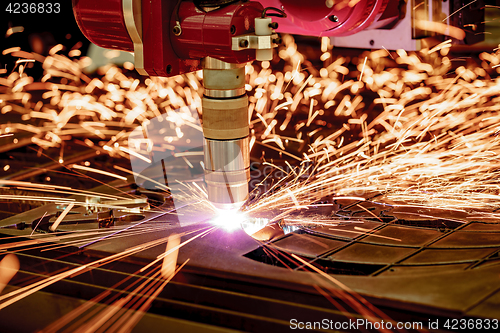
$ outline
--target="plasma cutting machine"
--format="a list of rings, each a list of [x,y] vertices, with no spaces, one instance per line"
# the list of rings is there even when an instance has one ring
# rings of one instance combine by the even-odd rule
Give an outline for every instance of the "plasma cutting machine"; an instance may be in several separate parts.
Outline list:
[[[342,0],[310,1],[306,4],[301,0],[272,0],[250,1],[216,0],[73,0],[74,13],[79,27],[91,42],[105,48],[134,52],[136,70],[142,75],[159,76],[172,76],[203,69],[204,87],[203,101],[204,167],[209,199],[217,208],[226,209],[239,208],[248,199],[249,159],[249,132],[248,101],[245,91],[245,63],[255,60],[272,60],[273,50],[281,40],[275,31],[306,35],[334,37],[334,43],[347,47],[379,47],[416,49],[440,40],[435,31],[424,31],[416,22],[435,22],[463,27],[469,25],[465,38],[457,43],[474,43],[483,36],[480,31],[485,29],[481,19],[484,1],[475,1],[459,14],[454,16],[455,9],[464,8],[463,0],[446,2],[430,0],[366,0],[352,1]]]
[[[51,331],[100,330],[126,330],[121,323],[136,324],[133,332],[227,332],[235,330],[250,332],[288,332],[308,322],[320,322],[326,318],[330,324],[389,316],[392,322],[423,323],[419,330],[458,326],[498,327],[500,292],[500,252],[497,190],[494,186],[496,128],[495,105],[497,81],[485,78],[477,80],[485,85],[470,93],[462,93],[471,82],[462,78],[449,99],[459,105],[439,119],[452,151],[441,170],[433,154],[430,165],[415,170],[429,170],[426,179],[410,168],[410,174],[420,179],[446,180],[412,192],[412,179],[395,178],[382,184],[394,184],[406,193],[401,200],[393,193],[335,198],[330,193],[299,202],[309,204],[310,210],[296,211],[250,237],[241,227],[230,231],[207,222],[183,226],[178,215],[170,215],[173,195],[134,184],[131,178],[110,181],[103,173],[102,185],[90,191],[81,177],[48,171],[61,166],[57,161],[25,168],[32,155],[23,156],[13,142],[7,157],[12,169],[21,169],[4,180],[6,207],[26,207],[23,201],[33,198],[51,202],[0,221],[2,249],[19,257],[19,270],[1,294],[0,331],[17,332]],[[247,124],[243,64],[253,59],[269,59],[278,31],[333,37],[335,45],[376,47],[393,45],[423,47],[433,32],[418,31],[412,24],[414,2],[402,3],[397,16],[389,16],[391,1],[376,10],[377,15],[366,25],[356,9],[374,10],[376,2],[357,2],[351,7],[336,8],[341,2],[303,6],[300,2],[230,3],[214,5],[188,2],[79,0],[73,2],[80,26],[94,42],[106,47],[134,51],[138,70],[146,74],[168,76],[205,68],[204,128],[206,139],[206,161],[210,198],[218,207],[237,207],[247,196]],[[88,164],[113,172],[118,163],[115,157],[80,151],[81,143],[67,144],[65,162],[77,171]],[[171,280],[157,278],[166,241],[175,233],[183,246],[178,255],[179,273]],[[476,3],[452,15],[464,5],[450,0],[432,22],[467,18]],[[295,204],[288,199],[264,212],[266,196],[254,211],[256,220],[267,213],[274,218]],[[455,75],[445,76],[431,75],[438,83],[429,86],[439,94],[448,91],[446,79],[454,80]],[[387,171],[422,164],[421,159],[405,164],[409,156],[403,153]],[[359,187],[348,183],[369,175],[345,171],[349,195]],[[48,98],[43,101],[49,114],[63,109],[66,104],[54,105]],[[483,19],[476,19],[475,33],[465,35],[465,43],[473,41]],[[480,185],[462,194],[462,188],[485,176]],[[36,189],[50,197],[17,195]],[[107,93],[97,91],[91,95],[100,104]],[[457,160],[457,141],[468,154]],[[395,26],[391,29],[365,29],[382,25],[382,21]],[[435,2],[421,2],[427,16]],[[1,140],[17,140],[23,137],[11,132]],[[470,118],[472,126],[463,126],[461,111]],[[457,172],[473,156],[478,163]],[[116,135],[124,111],[111,127]],[[415,204],[415,200],[434,200],[429,206]],[[305,192],[311,188],[308,184],[290,188]],[[264,34],[259,35],[255,20],[263,23]],[[443,194],[435,197],[435,186],[443,185]],[[118,81],[101,77],[105,87]],[[442,141],[435,138],[437,149],[440,157]],[[449,179],[460,191],[451,193]],[[455,117],[453,127],[449,129],[448,116]],[[332,121],[333,111],[320,119]],[[465,30],[470,23],[462,22],[456,25]],[[419,78],[416,89],[428,81]],[[301,134],[314,130],[304,125]],[[415,122],[409,115],[404,126]],[[132,95],[121,104],[128,107]],[[464,139],[483,136],[482,141]],[[412,98],[404,106],[422,99]],[[439,109],[441,101],[430,105]],[[348,80],[357,81],[355,72]],[[145,315],[138,323],[130,321]],[[405,80],[402,74],[393,80]],[[68,96],[63,90],[56,96]],[[484,94],[479,103],[475,96]],[[465,177],[455,184],[455,177]]]

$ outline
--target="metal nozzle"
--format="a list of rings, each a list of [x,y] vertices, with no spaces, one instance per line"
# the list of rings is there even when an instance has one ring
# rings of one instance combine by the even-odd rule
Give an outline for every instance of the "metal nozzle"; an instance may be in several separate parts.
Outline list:
[[[207,184],[209,201],[218,209],[228,210],[239,209],[244,204],[248,197],[249,167],[249,147],[248,100],[245,94],[245,71],[244,64],[231,64],[214,58],[206,57],[203,62],[204,70],[203,74],[204,80],[204,96],[202,100],[203,114],[203,130],[205,138],[204,154],[205,178]]]

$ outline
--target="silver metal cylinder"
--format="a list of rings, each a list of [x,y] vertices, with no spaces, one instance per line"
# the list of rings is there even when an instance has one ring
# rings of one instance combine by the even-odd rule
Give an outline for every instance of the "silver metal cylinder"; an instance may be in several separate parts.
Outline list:
[[[219,140],[205,139],[204,151],[205,149],[204,159],[205,169],[211,171],[235,171],[248,169],[250,165],[249,156],[249,142],[248,137],[235,140],[227,140],[223,141]]]
[[[238,97],[245,95],[245,64],[240,64],[228,63],[214,58],[206,57],[203,62],[203,72],[204,96],[211,98],[224,99]]]

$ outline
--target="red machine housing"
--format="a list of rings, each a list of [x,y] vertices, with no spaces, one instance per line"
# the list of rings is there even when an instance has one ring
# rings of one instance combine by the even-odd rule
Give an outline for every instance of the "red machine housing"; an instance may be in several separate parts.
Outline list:
[[[171,76],[201,69],[201,59],[208,56],[232,63],[243,63],[255,59],[255,51],[247,49],[236,51],[231,50],[232,37],[254,32],[254,19],[260,16],[264,7],[270,6],[283,9],[287,15],[287,18],[277,17],[272,19],[280,24],[277,31],[298,34],[318,36],[337,36],[350,35],[368,28],[380,27],[399,18],[398,0],[360,0],[356,2],[346,0],[329,2],[324,0],[312,0],[305,3],[301,0],[277,0],[241,1],[222,6],[217,10],[204,11],[189,0],[179,2],[170,0],[72,0],[74,13],[79,27],[88,39],[95,44],[104,48],[134,51],[134,44],[128,33],[124,20],[123,5],[124,1],[139,1],[142,20],[142,34],[143,66],[146,73],[152,76]],[[178,18],[182,31],[179,36],[173,33]]]
[[[206,12],[199,9],[190,1],[184,1],[180,3],[178,14],[182,29],[182,33],[178,37],[173,33],[173,29],[176,24],[176,1],[162,0],[142,0],[141,6],[142,16],[142,33],[144,68],[147,73],[152,76],[171,76],[194,71],[201,69],[201,59],[207,56],[214,57],[227,62],[240,63],[251,61],[255,59],[255,50],[231,51],[232,36],[250,33],[254,31],[254,19],[261,16],[263,8],[259,2],[240,2],[226,6],[219,10]],[[104,48],[134,51],[132,40],[128,34],[124,19],[122,0],[73,0],[73,9],[78,25],[86,37],[93,43]]]

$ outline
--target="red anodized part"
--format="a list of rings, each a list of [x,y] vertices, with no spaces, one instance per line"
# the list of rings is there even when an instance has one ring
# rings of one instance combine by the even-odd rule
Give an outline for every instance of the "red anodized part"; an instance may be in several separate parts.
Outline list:
[[[173,49],[171,43],[170,17],[176,5],[176,1],[154,0],[142,0],[143,43],[144,61],[144,67],[147,73],[152,76],[172,76],[200,69],[201,65],[198,61],[190,65],[186,64],[186,60],[178,58]]]
[[[204,12],[199,9],[190,1],[182,1],[179,10],[179,16],[182,32],[179,36],[171,36],[172,45],[175,52],[180,58],[187,59],[199,59],[208,56],[232,63],[244,63],[255,59],[255,51],[250,49],[246,50],[236,51],[232,51],[232,37],[250,33],[255,30],[254,21],[256,17],[260,17],[264,8],[257,2],[249,2],[232,4],[210,12]],[[171,20],[171,31],[175,24],[175,12]]]
[[[72,0],[74,14],[78,25],[83,34],[93,43],[104,48],[113,49],[117,49],[127,51],[133,51],[133,44],[129,36],[124,22],[122,6],[122,0]]]
[[[336,36],[351,35],[368,28],[373,25],[384,12],[388,4],[389,0],[359,0],[353,5],[349,6],[350,2],[334,1],[332,7],[328,8],[325,0],[310,0],[306,3],[302,0],[258,0],[266,7],[271,6],[283,9],[288,16],[285,18],[273,18],[273,20],[279,23],[278,32],[282,32],[313,36]]]

